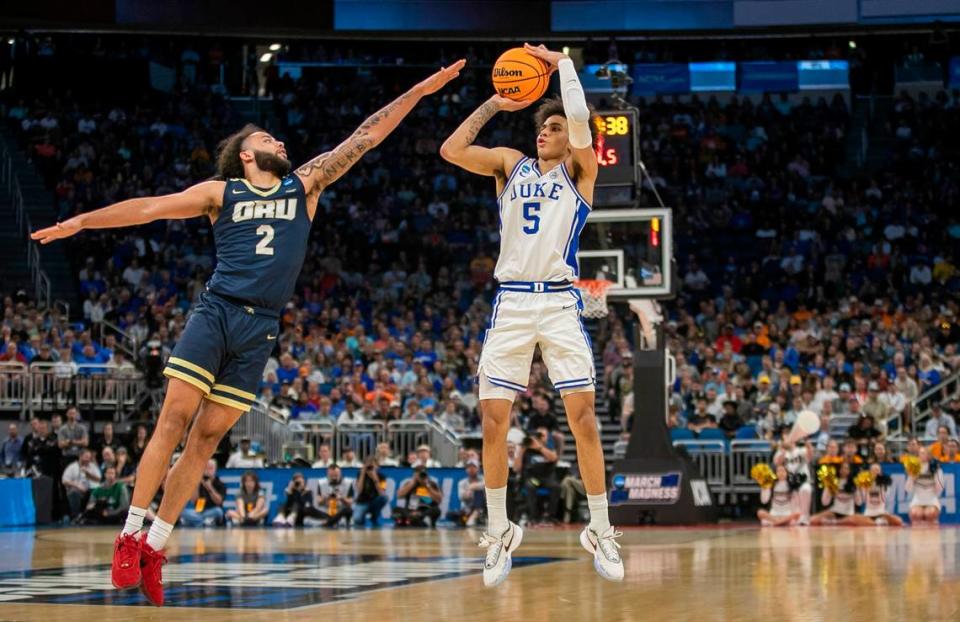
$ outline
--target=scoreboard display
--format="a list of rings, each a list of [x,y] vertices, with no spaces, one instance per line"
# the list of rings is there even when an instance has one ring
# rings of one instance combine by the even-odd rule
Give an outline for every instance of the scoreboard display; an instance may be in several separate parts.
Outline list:
[[[600,187],[607,186],[633,186],[638,182],[637,173],[637,137],[636,130],[637,116],[634,110],[619,110],[597,112],[593,120],[598,133],[595,145],[596,154],[599,165],[599,172],[596,185]]]

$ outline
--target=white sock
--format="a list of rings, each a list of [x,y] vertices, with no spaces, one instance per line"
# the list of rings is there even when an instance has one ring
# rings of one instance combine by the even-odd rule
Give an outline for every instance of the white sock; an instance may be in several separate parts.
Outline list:
[[[507,486],[495,489],[485,488],[486,494],[486,502],[488,514],[488,527],[487,532],[491,535],[498,536],[504,533],[510,525],[507,518],[506,502]]]
[[[146,543],[155,551],[159,551],[163,549],[173,529],[172,525],[158,518],[156,518],[151,525],[147,537]]]
[[[127,518],[122,530],[121,535],[136,534],[142,529],[145,515],[146,513],[146,509],[137,507],[130,505]]]
[[[608,514],[608,506],[606,493],[597,495],[587,495],[588,505],[590,513],[590,519],[589,528],[599,535],[602,535],[610,526]]]

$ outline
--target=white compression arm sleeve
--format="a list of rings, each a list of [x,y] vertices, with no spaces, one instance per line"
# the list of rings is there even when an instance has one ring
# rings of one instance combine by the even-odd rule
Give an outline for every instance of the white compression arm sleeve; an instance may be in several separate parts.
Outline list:
[[[585,98],[584,92],[579,80],[572,60],[568,58],[559,60],[558,65],[561,87],[561,95],[568,126],[569,141],[574,148],[581,149],[591,147],[592,141],[589,125],[590,119],[590,113]]]

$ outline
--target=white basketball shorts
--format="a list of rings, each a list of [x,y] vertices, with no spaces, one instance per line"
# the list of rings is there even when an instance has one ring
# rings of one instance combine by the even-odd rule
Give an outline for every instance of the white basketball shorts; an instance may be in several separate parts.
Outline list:
[[[489,327],[485,334],[478,372],[480,379],[480,399],[503,396],[501,391],[496,391],[497,395],[489,395],[488,384],[496,388],[522,392],[526,390],[534,351],[538,343],[550,378],[555,388],[562,393],[594,389],[595,383],[594,357],[591,342],[581,320],[582,301],[578,291],[571,287],[564,291],[533,292],[513,291],[501,287],[495,298]]]

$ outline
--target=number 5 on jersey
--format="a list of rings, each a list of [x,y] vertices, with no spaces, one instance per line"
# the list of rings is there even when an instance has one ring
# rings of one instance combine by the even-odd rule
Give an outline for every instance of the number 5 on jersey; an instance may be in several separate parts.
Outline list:
[[[541,207],[540,202],[527,202],[523,204],[523,218],[529,223],[523,227],[523,232],[530,235],[535,234],[539,231],[540,219],[539,212]]]
[[[259,255],[274,255],[274,249],[270,245],[274,238],[274,228],[270,225],[265,224],[259,226],[256,230],[256,235],[264,237],[257,243],[255,253]]]

